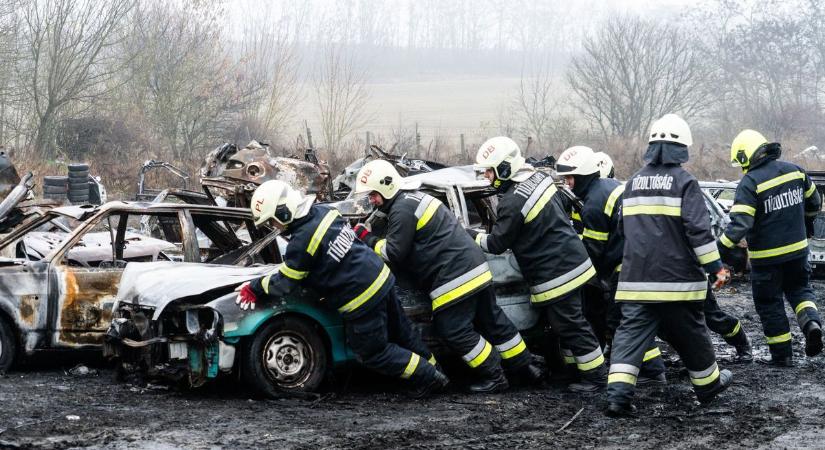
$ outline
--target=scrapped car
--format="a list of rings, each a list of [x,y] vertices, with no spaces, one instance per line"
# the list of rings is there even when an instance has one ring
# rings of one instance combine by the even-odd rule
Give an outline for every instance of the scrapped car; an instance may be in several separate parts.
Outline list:
[[[704,181],[699,182],[700,187],[705,193],[709,195],[718,203],[725,213],[729,213],[730,209],[734,203],[736,189],[738,185],[738,182],[717,181],[716,182]]]
[[[822,276],[825,271],[825,212],[821,211],[814,219],[813,228],[813,236],[809,241],[809,259],[816,276]],[[808,171],[808,173],[817,187],[821,197],[825,200],[825,171]]]
[[[274,396],[283,391],[312,391],[318,388],[330,370],[346,367],[356,361],[346,344],[340,315],[313,292],[303,289],[269,303],[262,303],[255,311],[241,311],[236,305],[233,289],[241,283],[277,269],[277,266],[261,267],[230,267],[158,262],[133,264],[128,267],[122,279],[104,352],[106,356],[117,358],[124,370],[139,370],[148,375],[184,381],[195,387],[223,373],[237,371],[246,384],[267,395]],[[466,227],[489,230],[495,218],[495,192],[486,181],[477,179],[470,166],[449,168],[414,176],[422,181],[422,189],[437,197],[455,213],[459,222]],[[539,345],[544,327],[536,310],[531,308],[528,288],[511,253],[487,256],[493,273],[498,303],[534,348]],[[400,277],[397,288],[406,313],[418,328],[424,340],[436,354],[445,355],[446,350],[429,326],[431,311],[429,296],[411,288],[412,284]],[[332,204],[353,220],[365,220],[367,215],[354,207],[367,199],[363,196]],[[283,252],[285,242],[276,238]]]
[[[0,241],[0,304],[0,370],[7,370],[18,357],[44,350],[99,348],[111,321],[111,312],[123,270],[132,262],[161,261],[226,264],[275,263],[281,255],[266,248],[254,255],[246,251],[264,236],[264,231],[255,228],[249,210],[184,204],[111,202],[100,206],[71,206],[54,208],[22,224]]]

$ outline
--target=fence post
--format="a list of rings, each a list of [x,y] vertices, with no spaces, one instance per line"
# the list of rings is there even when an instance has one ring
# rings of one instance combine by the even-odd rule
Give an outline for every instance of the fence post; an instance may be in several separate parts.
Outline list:
[[[371,146],[371,134],[368,130],[366,133],[366,146],[367,150],[369,150]]]
[[[415,125],[415,149],[416,155],[417,157],[420,147],[420,136],[418,128],[418,122],[416,122]]]
[[[463,133],[461,133],[460,136],[460,145],[461,153],[469,158],[470,158],[470,156],[467,152],[465,146],[465,138]]]

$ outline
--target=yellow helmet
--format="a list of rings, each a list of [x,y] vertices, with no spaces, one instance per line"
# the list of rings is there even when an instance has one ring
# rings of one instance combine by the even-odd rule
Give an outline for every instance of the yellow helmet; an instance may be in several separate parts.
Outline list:
[[[731,163],[735,166],[739,166],[746,173],[752,162],[759,158],[755,158],[757,151],[764,147],[768,142],[764,136],[755,130],[745,129],[738,134],[731,144]]]

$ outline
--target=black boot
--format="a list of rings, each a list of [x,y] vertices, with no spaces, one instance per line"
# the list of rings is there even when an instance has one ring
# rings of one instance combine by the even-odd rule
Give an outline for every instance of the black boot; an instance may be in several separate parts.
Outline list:
[[[653,377],[639,376],[636,383],[637,386],[663,386],[667,385],[667,379],[665,373],[661,373]]]
[[[536,385],[541,383],[543,376],[542,370],[531,363],[516,370],[511,373],[511,381],[516,382],[513,384],[524,385]]]
[[[751,363],[754,359],[751,346],[749,340],[743,332],[744,342],[736,345],[734,347],[737,353],[735,360],[742,363]]]
[[[607,416],[616,418],[621,417],[635,417],[637,410],[635,406],[631,404],[626,404],[616,403],[610,402],[605,412]]]
[[[568,390],[575,393],[585,394],[589,394],[601,392],[606,387],[607,381],[607,376],[589,379],[584,378],[579,382],[568,385]]]
[[[410,390],[408,394],[411,398],[419,399],[428,397],[443,390],[449,383],[449,380],[443,372],[436,370],[433,379],[428,382],[423,383]]]
[[[716,396],[728,388],[732,382],[733,374],[728,370],[723,368],[720,372],[718,382],[713,387],[705,391],[696,391],[697,397],[700,403],[705,404],[710,402],[715,399]]]
[[[758,359],[759,363],[775,367],[794,367],[793,357],[791,356],[782,357],[766,356]]]
[[[819,323],[813,321],[809,321],[804,330],[805,340],[806,338],[805,352],[807,356],[812,357],[821,353],[823,349],[822,330]]]
[[[502,371],[499,371],[496,375],[484,379],[469,386],[469,391],[472,393],[491,393],[500,392],[508,389],[509,385],[507,379]]]

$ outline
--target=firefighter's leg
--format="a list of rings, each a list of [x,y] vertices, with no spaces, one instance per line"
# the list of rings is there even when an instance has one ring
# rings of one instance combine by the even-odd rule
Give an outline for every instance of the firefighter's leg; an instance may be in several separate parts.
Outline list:
[[[503,373],[500,363],[500,356],[495,350],[492,344],[483,337],[474,329],[473,324],[476,308],[476,297],[471,296],[447,307],[442,308],[433,314],[433,324],[437,333],[456,354],[461,355],[463,361],[481,377],[488,379],[503,377]]]
[[[587,321],[591,326],[602,348],[606,345],[608,336],[610,335],[607,322],[608,318],[608,305],[606,301],[606,294],[601,282],[597,278],[593,278],[586,284],[582,287],[582,299],[583,313]]]
[[[652,305],[661,327],[669,329],[668,338],[670,343],[682,359],[688,371],[692,385],[700,401],[708,401],[727,386],[731,375],[729,371],[720,372],[716,362],[715,353],[706,327],[702,302],[675,302],[668,304]]]
[[[360,362],[366,367],[386,375],[410,380],[416,384],[429,383],[435,376],[435,370],[433,366],[427,363],[427,356],[416,353],[388,341],[387,318],[388,310],[387,296],[370,311],[357,318],[345,320],[345,332],[348,343]]]
[[[568,296],[545,307],[547,318],[552,328],[556,330],[560,337],[563,355],[569,360],[567,353],[571,353],[577,368],[583,379],[598,383],[604,383],[607,371],[604,358],[599,343],[582,313],[581,304],[581,295],[580,290],[576,290]]]
[[[629,407],[635,392],[636,383],[644,357],[656,335],[658,324],[656,315],[650,311],[651,305],[620,302],[619,304],[622,311],[622,318],[613,340],[613,347],[607,385],[608,401],[612,404]]]
[[[811,266],[806,257],[791,261],[783,265],[784,272],[783,277],[783,289],[787,299],[794,311],[799,325],[806,339],[806,345],[805,349],[808,356],[814,356],[822,352],[823,344],[822,338],[821,319],[814,301],[814,292],[810,283]]]
[[[387,316],[389,340],[420,355],[425,357],[429,364],[436,365],[436,358],[426,345],[424,344],[418,331],[413,326],[409,319],[406,315],[394,289],[389,292],[387,303]]]
[[[772,357],[772,361],[777,362],[792,358],[791,334],[783,300],[781,266],[761,266],[753,265],[751,273],[752,290],[756,310],[761,320],[764,334]]]
[[[476,328],[494,347],[501,357],[502,365],[507,372],[520,370],[532,362],[532,356],[518,330],[497,304],[494,288],[491,286],[481,290],[473,295],[476,299],[476,312],[474,324]]]
[[[735,347],[740,358],[752,358],[750,344],[747,335],[742,327],[739,319],[724,312],[720,307],[714,293],[709,285],[705,302],[703,304],[703,309],[707,326],[711,331],[722,336],[725,341],[730,345]]]

